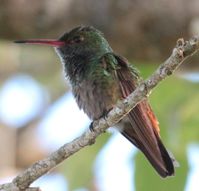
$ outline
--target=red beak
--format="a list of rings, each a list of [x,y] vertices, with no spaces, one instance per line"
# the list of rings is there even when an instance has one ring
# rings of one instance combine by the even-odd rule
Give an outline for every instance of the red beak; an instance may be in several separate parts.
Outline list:
[[[18,40],[13,42],[18,43],[22,43],[31,44],[46,45],[56,47],[60,47],[65,45],[66,43],[66,42],[58,40],[46,39],[32,39],[28,40]]]

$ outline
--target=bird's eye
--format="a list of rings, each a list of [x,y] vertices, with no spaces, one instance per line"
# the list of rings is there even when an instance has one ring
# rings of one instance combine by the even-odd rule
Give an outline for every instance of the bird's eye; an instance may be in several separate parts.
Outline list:
[[[84,39],[84,37],[82,36],[77,36],[73,37],[73,40],[71,40],[75,43],[79,43],[83,41]]]

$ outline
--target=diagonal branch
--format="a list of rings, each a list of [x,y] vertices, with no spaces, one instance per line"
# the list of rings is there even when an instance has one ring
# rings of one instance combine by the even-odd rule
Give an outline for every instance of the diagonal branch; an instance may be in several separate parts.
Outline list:
[[[188,41],[184,41],[183,39],[179,39],[169,58],[163,63],[159,67],[151,76],[137,87],[135,91],[124,100],[118,102],[116,106],[109,112],[106,118],[102,118],[96,121],[94,121],[93,125],[94,131],[89,130],[84,133],[79,137],[75,139],[71,142],[64,145],[48,157],[44,159],[37,162],[21,173],[16,177],[15,177],[11,183],[0,185],[0,191],[39,191],[39,188],[29,188],[30,184],[32,183],[40,177],[48,172],[55,167],[60,163],[84,147],[90,145],[94,143],[96,138],[105,131],[108,127],[113,126],[119,121],[134,107],[141,101],[146,98],[154,87],[158,85],[160,81],[161,81],[173,73],[185,59],[189,57],[195,53],[199,48],[199,36],[192,38]]]

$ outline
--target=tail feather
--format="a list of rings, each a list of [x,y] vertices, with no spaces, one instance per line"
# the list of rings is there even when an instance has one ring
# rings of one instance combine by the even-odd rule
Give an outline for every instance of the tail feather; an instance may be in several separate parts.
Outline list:
[[[173,163],[168,153],[159,138],[158,139],[158,144],[160,152],[160,155],[155,155],[154,156],[153,151],[149,151],[140,141],[136,140],[135,139],[133,134],[131,130],[125,128],[125,129],[122,130],[122,135],[124,136],[131,142],[139,149],[142,151],[147,158],[151,164],[156,170],[161,177],[165,177],[174,175],[174,170]]]
[[[139,149],[142,151],[151,164],[155,169],[161,177],[165,177],[174,175],[174,167],[173,162],[169,154],[163,144],[159,136],[159,132],[157,132],[156,128],[154,128],[146,113],[142,111],[144,105],[140,102],[128,115],[128,122],[126,122],[121,131],[122,135],[123,135]]]
[[[157,137],[158,143],[159,148],[161,153],[162,158],[164,161],[165,166],[168,174],[167,175],[167,176],[171,176],[174,175],[174,166],[173,162],[174,162],[170,155],[164,146],[162,142],[159,137]]]

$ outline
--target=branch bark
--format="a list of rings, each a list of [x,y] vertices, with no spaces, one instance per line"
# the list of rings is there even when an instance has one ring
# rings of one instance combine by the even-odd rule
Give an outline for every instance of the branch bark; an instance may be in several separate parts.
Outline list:
[[[191,38],[189,41],[184,41],[183,39],[179,39],[169,58],[163,63],[159,67],[150,77],[138,86],[134,92],[125,99],[118,102],[116,106],[109,112],[106,118],[102,118],[98,120],[93,122],[93,127],[94,131],[89,130],[84,133],[79,137],[75,139],[71,142],[64,145],[56,151],[52,153],[49,157],[39,161],[34,164],[14,178],[11,183],[4,184],[0,185],[0,191],[39,191],[39,188],[32,188],[28,186],[40,177],[48,172],[55,167],[60,163],[84,147],[93,144],[98,136],[104,132],[105,132],[108,127],[113,126],[119,121],[137,104],[148,96],[154,87],[156,87],[159,83],[161,81],[173,73],[180,65],[184,60],[194,54],[199,48],[199,36]]]

